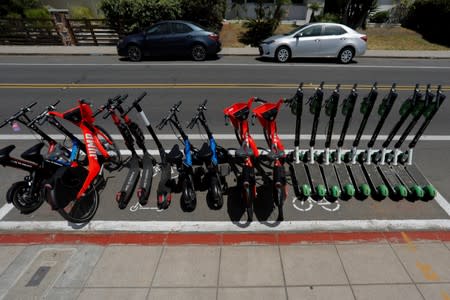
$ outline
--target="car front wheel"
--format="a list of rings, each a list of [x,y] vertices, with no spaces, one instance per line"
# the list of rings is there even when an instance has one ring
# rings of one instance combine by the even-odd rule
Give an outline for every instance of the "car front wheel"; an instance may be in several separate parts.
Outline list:
[[[291,53],[289,48],[285,46],[282,46],[277,49],[275,54],[275,58],[278,62],[283,63],[287,62],[290,58],[291,57]]]
[[[130,61],[137,62],[142,60],[142,51],[139,46],[135,45],[129,45],[127,49],[127,55]]]
[[[349,47],[344,47],[339,53],[338,57],[338,61],[343,64],[347,64],[351,62],[354,56],[354,51],[353,49]]]
[[[193,60],[198,61],[204,61],[206,58],[207,52],[206,54],[206,49],[204,46],[200,45],[195,45],[192,49],[191,53]]]

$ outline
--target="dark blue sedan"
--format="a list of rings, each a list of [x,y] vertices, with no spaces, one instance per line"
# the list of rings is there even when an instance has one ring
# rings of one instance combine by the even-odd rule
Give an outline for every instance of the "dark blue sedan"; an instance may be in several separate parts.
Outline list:
[[[221,49],[221,44],[218,35],[212,32],[207,31],[199,26],[189,22],[183,21],[161,21],[142,32],[126,36],[117,43],[118,55],[127,57],[132,61],[139,61],[146,56],[190,56],[193,60],[200,61],[205,60],[208,56],[217,54]]]

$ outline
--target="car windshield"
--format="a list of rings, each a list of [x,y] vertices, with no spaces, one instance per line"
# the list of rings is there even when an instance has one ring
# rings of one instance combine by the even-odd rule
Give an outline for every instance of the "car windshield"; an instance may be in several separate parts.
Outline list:
[[[283,34],[284,36],[288,36],[293,34],[309,25],[310,24],[307,24],[303,25],[294,29],[287,33]]]

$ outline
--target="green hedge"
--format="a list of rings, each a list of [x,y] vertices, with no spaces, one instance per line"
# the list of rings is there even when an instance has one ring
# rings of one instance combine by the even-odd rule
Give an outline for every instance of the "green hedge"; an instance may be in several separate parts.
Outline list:
[[[450,34],[449,30],[450,26],[450,0],[416,0],[411,6],[407,15],[401,24],[405,27],[416,31],[422,34],[424,38],[431,42],[438,43],[443,45],[450,46]]]

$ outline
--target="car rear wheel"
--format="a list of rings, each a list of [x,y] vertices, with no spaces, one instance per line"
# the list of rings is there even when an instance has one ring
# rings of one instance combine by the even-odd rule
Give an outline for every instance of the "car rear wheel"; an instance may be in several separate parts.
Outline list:
[[[206,58],[207,54],[206,52],[206,48],[202,45],[195,45],[192,49],[191,53],[193,60],[198,61],[204,61]]]
[[[289,48],[285,46],[282,46],[277,49],[275,54],[275,58],[278,62],[283,63],[287,62],[289,60],[291,56],[291,52]]]
[[[130,61],[132,61],[137,62],[142,60],[142,51],[139,46],[135,45],[129,45],[127,49],[127,54]]]
[[[339,53],[338,57],[338,61],[343,64],[347,64],[351,62],[354,56],[354,50],[350,47],[344,47]]]

